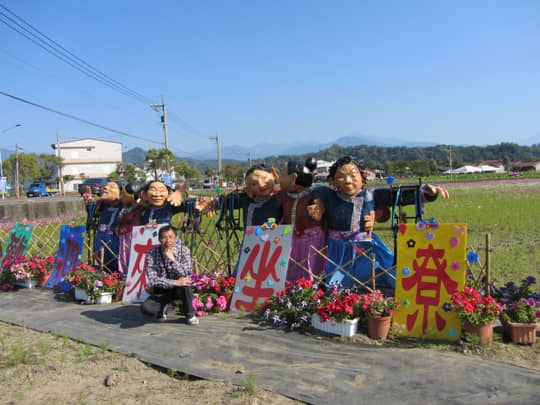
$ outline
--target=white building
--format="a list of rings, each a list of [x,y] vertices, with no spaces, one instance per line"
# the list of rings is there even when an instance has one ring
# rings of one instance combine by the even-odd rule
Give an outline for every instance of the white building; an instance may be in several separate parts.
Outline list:
[[[64,186],[64,190],[67,192],[77,191],[79,185],[87,178],[102,177],[106,177],[117,169],[118,164],[122,164],[122,144],[119,142],[106,141],[89,138],[77,140],[57,143],[50,146],[56,150],[56,156],[63,158],[62,176],[69,175],[73,176],[73,180],[67,182]]]

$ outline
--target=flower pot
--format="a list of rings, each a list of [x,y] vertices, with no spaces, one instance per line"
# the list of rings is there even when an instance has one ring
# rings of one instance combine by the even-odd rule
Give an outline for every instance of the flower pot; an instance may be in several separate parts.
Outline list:
[[[28,279],[20,280],[16,281],[15,284],[16,286],[24,288],[35,288],[37,285],[37,281],[36,279],[32,279],[26,278]]]
[[[81,301],[85,303],[90,303],[91,301],[90,297],[89,297],[84,289],[79,288],[75,287],[75,289],[74,296],[76,301]]]
[[[113,293],[111,292],[102,292],[97,296],[96,301],[97,304],[111,304],[112,302],[112,297]]]
[[[536,338],[536,323],[525,323],[505,322],[504,326],[507,330],[514,344],[535,344],[537,339]]]
[[[124,288],[120,288],[122,289],[116,291],[115,294],[115,301],[122,301],[123,299],[124,292]]]
[[[322,322],[318,315],[315,314],[311,316],[311,325],[315,328],[319,330],[323,331],[327,333],[339,335],[347,337],[351,337],[357,332],[358,322],[358,318],[351,320],[347,320],[338,322],[334,320],[330,320],[326,322]]]
[[[45,287],[46,284],[51,274],[51,272],[46,272],[48,273],[41,273],[38,278],[37,285],[42,288]]]
[[[386,339],[388,335],[390,328],[392,319],[391,315],[386,317],[377,317],[379,318],[368,317],[368,323],[367,321],[368,330],[368,334],[370,338],[377,339]]]
[[[463,330],[468,333],[474,334],[474,335],[478,336],[480,346],[491,347],[492,342],[493,328],[494,321],[486,323],[482,323],[477,325],[474,325],[467,321],[463,321]]]

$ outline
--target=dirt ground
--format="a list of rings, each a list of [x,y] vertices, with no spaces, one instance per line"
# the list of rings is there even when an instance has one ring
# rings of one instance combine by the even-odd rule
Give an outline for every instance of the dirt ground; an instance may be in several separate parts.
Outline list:
[[[111,352],[104,343],[98,347],[71,340],[65,336],[48,334],[0,322],[0,403],[5,404],[137,404],[289,404],[301,403],[289,398],[258,388],[256,379],[251,375],[246,375],[243,387],[211,381],[189,379],[189,370],[158,370],[134,358]]]
[[[190,404],[295,404],[302,403],[280,395],[260,389],[254,376],[246,375],[242,386],[189,378],[189,370],[159,370],[143,363],[136,359],[110,351],[105,343],[97,347],[71,340],[65,336],[44,333],[0,322],[0,383],[2,393],[0,403],[13,404]],[[446,345],[423,342],[391,339],[383,343],[373,341],[363,334],[354,335],[353,341],[372,344],[383,344],[394,347],[415,346],[428,350],[453,351],[469,356],[479,356],[506,362],[533,369],[540,370],[540,343],[533,346],[517,346],[504,341],[501,333],[496,333],[492,349],[482,349],[470,344]]]

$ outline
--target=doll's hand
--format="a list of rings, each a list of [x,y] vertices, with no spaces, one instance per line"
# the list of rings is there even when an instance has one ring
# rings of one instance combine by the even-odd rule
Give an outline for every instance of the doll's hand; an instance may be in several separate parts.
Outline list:
[[[449,194],[448,190],[442,187],[428,184],[427,183],[425,187],[425,191],[428,195],[433,196],[439,194],[441,197],[446,199],[449,198]]]
[[[168,197],[167,196],[167,200],[171,205],[176,206],[180,206],[184,200],[182,193],[183,192],[177,191],[173,191],[175,192],[170,193]]]
[[[308,213],[313,220],[317,221],[321,221],[323,215],[325,211],[325,206],[323,202],[319,199],[315,199],[312,205],[307,206]]]
[[[197,199],[195,204],[195,208],[204,214],[210,216],[214,214],[214,201],[212,197],[204,197],[201,199]]]
[[[373,231],[375,218],[375,211],[371,211],[369,215],[364,216],[364,228],[366,232],[370,232]]]

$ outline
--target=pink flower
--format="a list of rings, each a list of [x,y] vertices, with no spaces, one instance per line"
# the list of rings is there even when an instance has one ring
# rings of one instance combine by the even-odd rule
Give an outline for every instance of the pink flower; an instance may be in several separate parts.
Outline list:
[[[214,304],[211,297],[209,296],[208,295],[205,305],[206,309],[209,310],[214,306]]]
[[[227,306],[227,299],[224,297],[226,296],[220,295],[216,301],[217,307],[218,307],[220,311],[225,311]]]
[[[197,298],[193,298],[192,303],[193,308],[196,310],[198,310],[204,307],[203,303]]]

